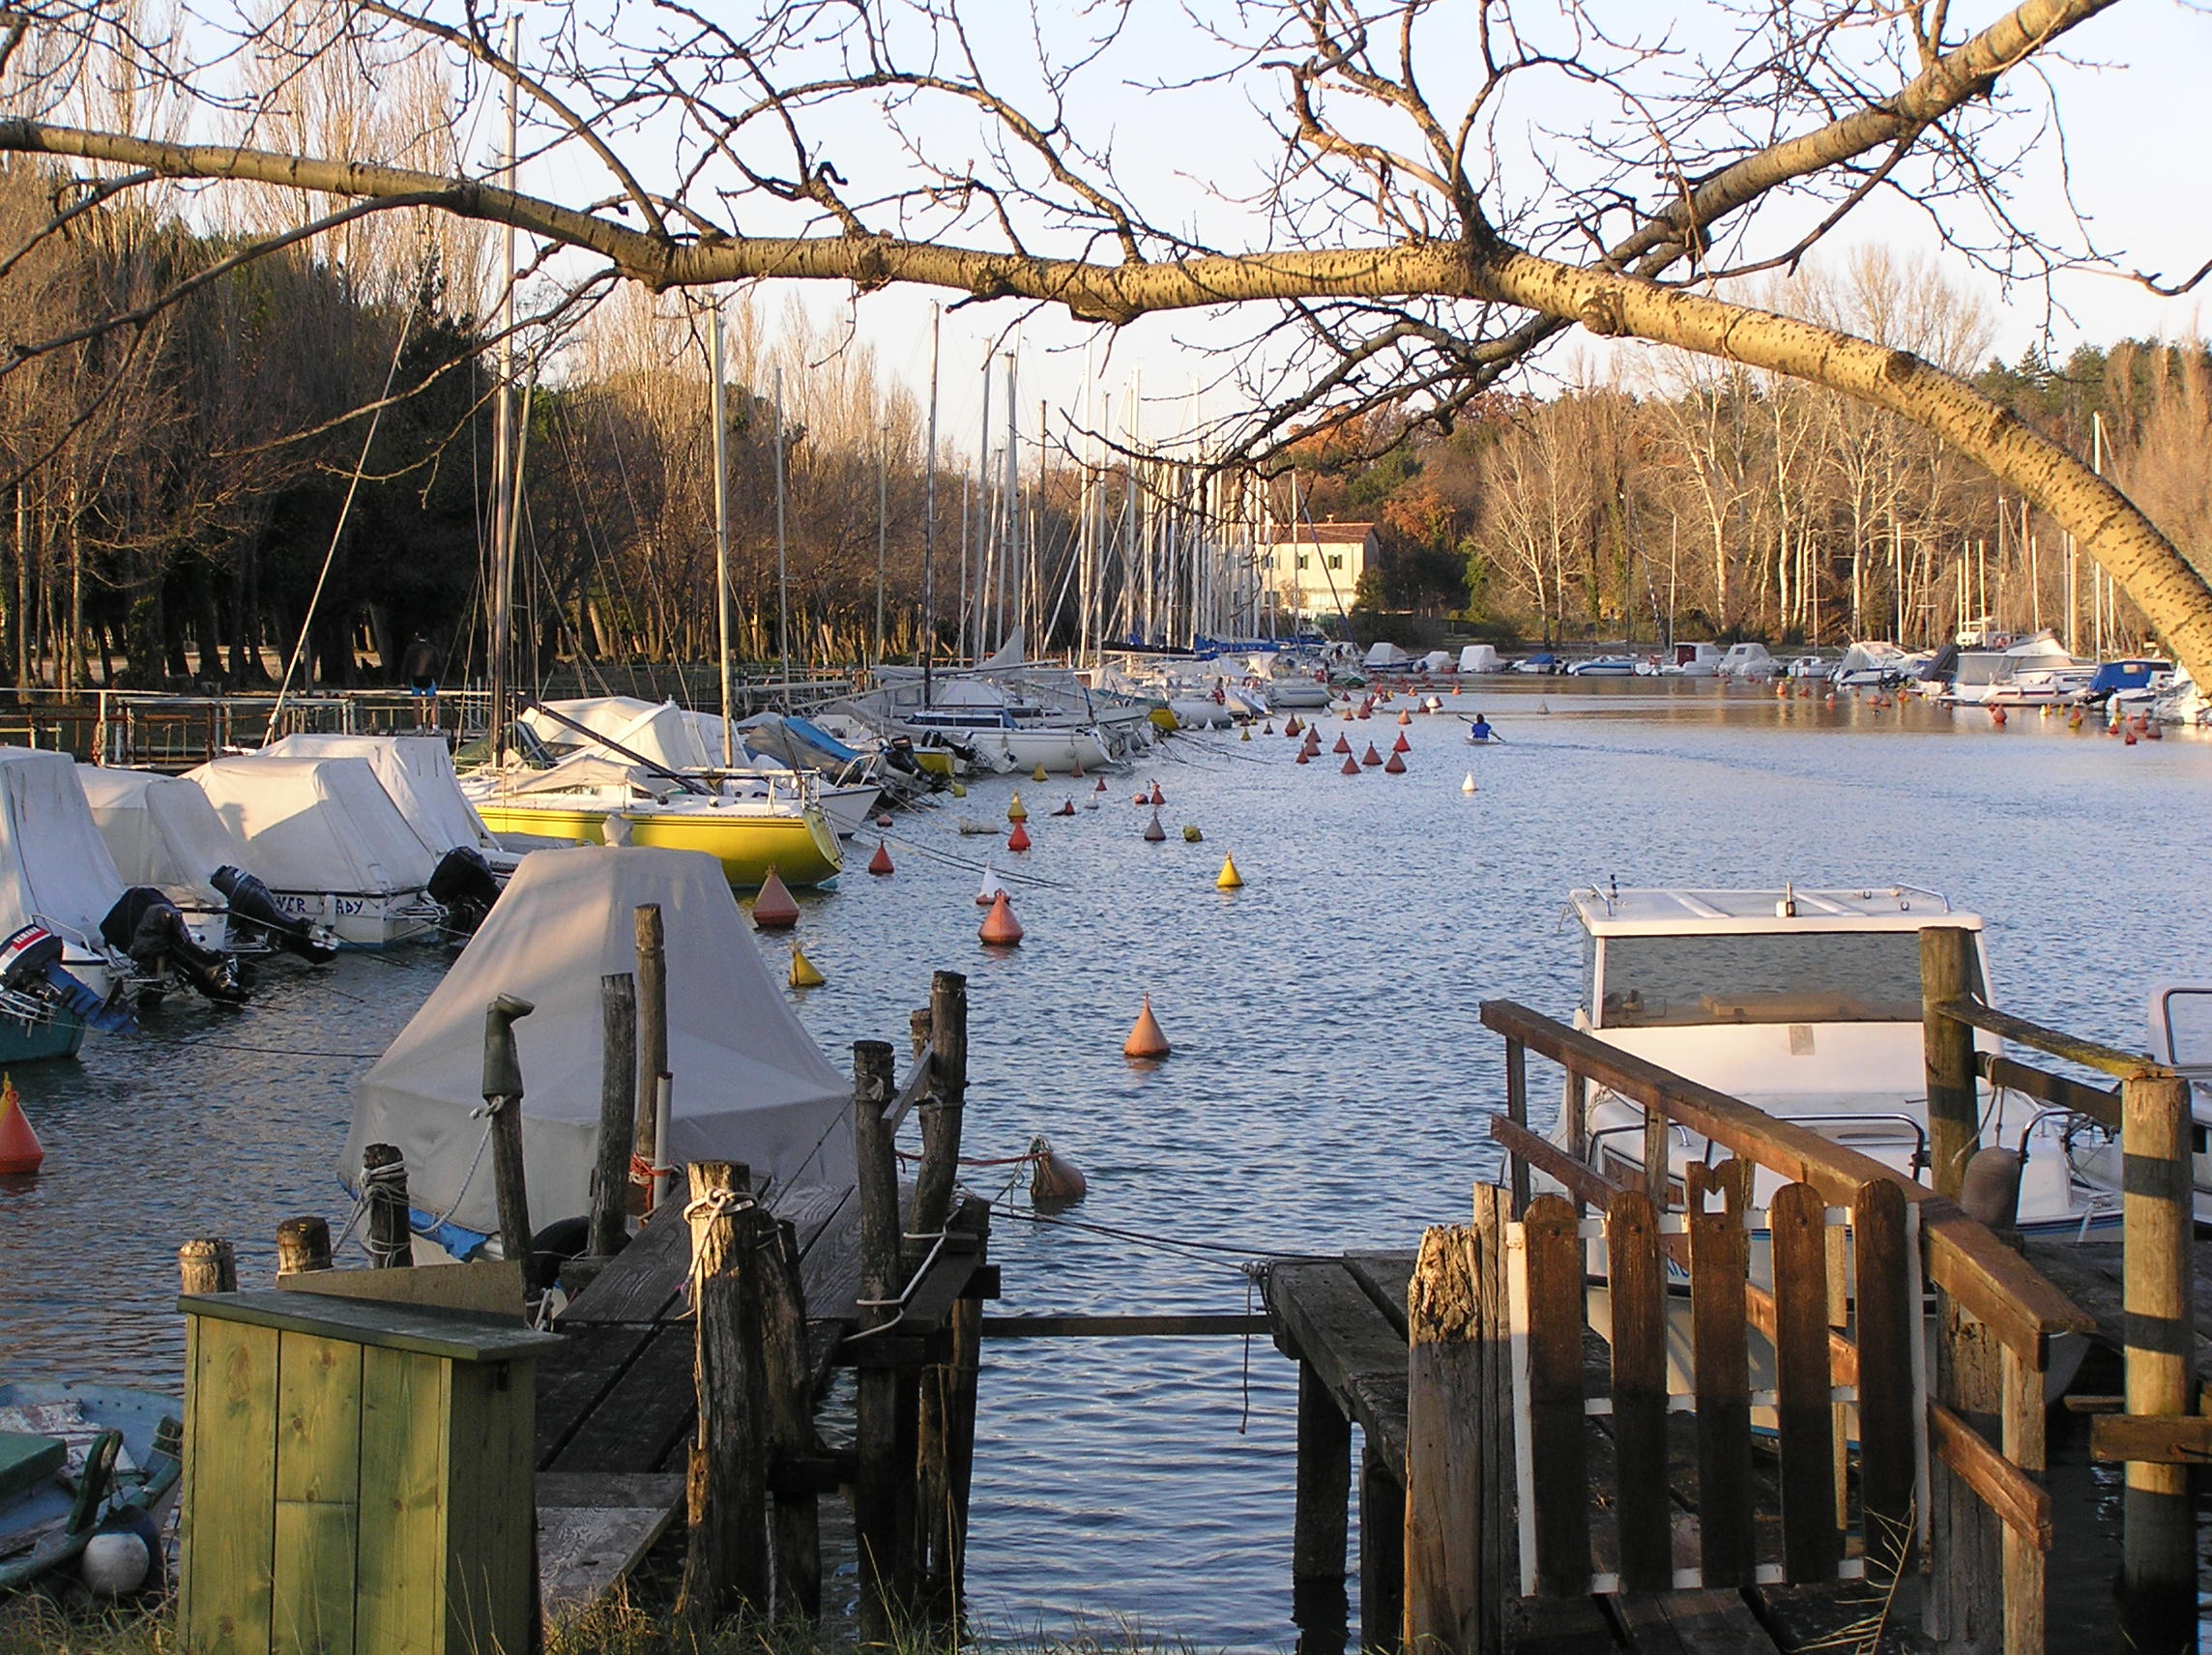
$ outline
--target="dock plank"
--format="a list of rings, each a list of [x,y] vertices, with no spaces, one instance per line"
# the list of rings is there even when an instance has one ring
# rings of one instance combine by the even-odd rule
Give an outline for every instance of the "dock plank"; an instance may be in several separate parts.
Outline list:
[[[689,1230],[683,1217],[683,1204],[672,1200],[654,1213],[630,1243],[615,1256],[561,1314],[561,1328],[591,1322],[651,1322],[675,1313],[675,1302],[689,1265]]]
[[[1778,1647],[1736,1590],[1695,1589],[1666,1592],[1622,1594],[1614,1600],[1614,1610],[1630,1648],[1640,1655],[1779,1655]]]
[[[2027,1240],[2022,1250],[2027,1261],[2096,1321],[2094,1338],[2114,1350],[2124,1347],[2123,1280],[2122,1244],[2116,1240],[2081,1242]],[[2194,1241],[2193,1300],[2197,1373],[2212,1372],[2212,1240]]]
[[[655,1324],[644,1345],[544,1468],[558,1472],[649,1472],[661,1470],[672,1447],[682,1442],[691,1430],[695,1415],[692,1327],[686,1321]]]
[[[572,1326],[563,1321],[564,1346],[538,1363],[536,1413],[536,1463],[541,1467],[551,1465],[645,1346],[654,1331],[651,1323],[583,1323]]]
[[[1340,1261],[1277,1264],[1264,1281],[1266,1303],[1293,1352],[1312,1366],[1324,1384],[1341,1401],[1402,1480],[1407,1439],[1407,1344],[1374,1299]]]
[[[674,1522],[684,1503],[684,1479],[674,1474],[552,1474],[539,1475],[537,1492],[538,1550],[541,1601],[548,1613],[571,1612],[590,1607],[614,1589]]]
[[[1347,1254],[1345,1261],[1346,1267],[1382,1312],[1403,1341],[1409,1337],[1408,1292],[1417,1255],[1413,1252]]]

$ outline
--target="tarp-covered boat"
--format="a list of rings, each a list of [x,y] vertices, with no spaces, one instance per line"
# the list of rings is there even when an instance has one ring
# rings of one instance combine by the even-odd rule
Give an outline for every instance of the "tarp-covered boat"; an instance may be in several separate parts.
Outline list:
[[[225,901],[213,877],[223,866],[250,869],[251,861],[244,842],[230,831],[197,784],[184,777],[127,768],[79,765],[78,778],[95,823],[125,883],[159,887],[180,903],[220,909]]]
[[[601,1101],[601,975],[635,970],[635,908],[656,902],[663,913],[673,1104],[666,1162],[722,1159],[745,1162],[757,1184],[845,1186],[854,1176],[849,1081],[828,1062],[789,1007],[713,858],[693,852],[588,846],[538,852],[525,858],[496,909],[419,1012],[359,1085],[351,1131],[339,1162],[342,1176],[356,1178],[365,1145],[391,1142],[404,1152],[419,1229],[463,1257],[497,1231],[497,1205],[480,1092],[486,1004],[504,993],[531,1002],[536,1010],[513,1025],[525,1089],[523,1138],[533,1231],[588,1211]]]
[[[325,926],[344,944],[377,946],[431,932],[443,922],[442,909],[426,894],[438,860],[407,822],[366,760],[356,757],[309,758],[254,754],[220,757],[189,772],[230,830],[245,841],[255,867],[285,915]]]
[[[0,1063],[70,1056],[78,1051],[88,1021],[99,1023],[118,997],[127,965],[102,939],[101,924],[124,896],[125,884],[92,818],[73,760],[65,753],[0,746]],[[118,1024],[129,1022],[127,1012],[114,1011]]]
[[[411,828],[436,859],[459,846],[473,849],[494,863],[512,862],[511,855],[503,851],[461,790],[447,743],[439,737],[300,733],[287,736],[262,749],[264,755],[279,758],[358,758],[365,761]]]

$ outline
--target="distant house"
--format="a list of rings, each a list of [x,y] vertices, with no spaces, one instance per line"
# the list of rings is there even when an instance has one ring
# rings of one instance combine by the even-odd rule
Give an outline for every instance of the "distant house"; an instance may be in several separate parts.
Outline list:
[[[1259,583],[1277,615],[1343,615],[1353,606],[1361,575],[1374,563],[1379,549],[1375,523],[1325,521],[1276,530],[1281,537],[1259,548]]]

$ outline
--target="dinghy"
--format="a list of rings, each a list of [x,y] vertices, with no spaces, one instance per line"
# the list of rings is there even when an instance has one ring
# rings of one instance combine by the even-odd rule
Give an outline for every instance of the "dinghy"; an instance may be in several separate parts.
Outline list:
[[[403,1150],[418,1231],[457,1258],[497,1252],[498,1209],[480,1089],[486,1003],[504,993],[531,1002],[536,1010],[513,1024],[524,1085],[523,1134],[533,1233],[588,1211],[601,1104],[601,975],[635,970],[635,908],[658,903],[665,932],[672,1124],[659,1155],[670,1165],[714,1159],[744,1162],[756,1185],[846,1187],[854,1176],[850,1082],[824,1058],[789,1006],[714,859],[692,852],[592,846],[541,851],[525,858],[498,906],[420,1011],[360,1083],[340,1175],[357,1184],[364,1147],[388,1142]]]
[[[180,1481],[182,1441],[181,1406],[164,1396],[122,1387],[73,1383],[0,1383],[0,1592],[19,1588],[78,1564],[97,1535],[130,1535],[141,1542],[142,1555],[126,1547],[116,1557],[102,1557],[101,1584],[109,1593],[160,1588],[163,1580],[160,1524]]]

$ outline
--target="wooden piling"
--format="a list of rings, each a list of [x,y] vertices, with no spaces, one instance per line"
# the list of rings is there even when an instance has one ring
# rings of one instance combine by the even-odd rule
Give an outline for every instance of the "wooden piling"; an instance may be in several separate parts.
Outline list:
[[[2126,1408],[2133,1415],[2179,1416],[2195,1412],[2192,1360],[2195,1333],[2192,1299],[2193,1239],[2191,1109],[2188,1083],[2175,1075],[2124,1077],[2121,1087],[2123,1172],[2125,1383]],[[2125,1467],[2125,1527],[2120,1586],[2122,1640],[2127,1647],[2152,1655],[2196,1647],[2197,1592],[2194,1523],[2186,1465],[2129,1462]]]
[[[633,1155],[650,1169],[663,1165],[657,1124],[657,1100],[660,1079],[668,1068],[666,972],[662,915],[658,904],[644,904],[634,910],[636,944],[635,998],[636,1004]],[[651,1205],[652,1186],[645,1180],[634,1180],[630,1192],[630,1211],[642,1215]]]
[[[925,1046],[931,1054],[931,1097],[920,1106],[922,1155],[917,1171],[909,1230],[917,1237],[932,1235],[943,1230],[950,1214],[963,1127],[968,1043],[966,979],[961,973],[940,971],[934,974]]]
[[[749,1199],[749,1170],[732,1162],[698,1162],[689,1166],[697,1425],[687,1464],[688,1537],[677,1614],[696,1638],[742,1607],[765,1612],[770,1605],[762,1363],[761,1249],[768,1218]]]
[[[1518,1595],[1518,1538],[1515,1504],[1516,1478],[1506,1470],[1514,1465],[1514,1425],[1511,1407],[1510,1314],[1507,1306],[1504,1228],[1511,1216],[1511,1190],[1493,1184],[1477,1184],[1472,1191],[1472,1213],[1476,1257],[1476,1295],[1482,1377],[1476,1404],[1484,1465],[1490,1469],[1483,1481],[1478,1557],[1481,1602],[1499,1606]],[[1481,1655],[1496,1655],[1502,1643],[1503,1615],[1487,1612],[1481,1620]]]
[[[332,1269],[333,1265],[332,1240],[327,1221],[318,1215],[291,1217],[280,1222],[276,1234],[278,1276]]]
[[[387,1144],[364,1145],[363,1156],[363,1186],[366,1208],[366,1245],[375,1267],[408,1267],[414,1263],[406,1169],[403,1154],[397,1147]]]
[[[812,1375],[797,1231],[790,1222],[778,1222],[761,1256],[761,1342],[768,1439],[771,1457],[786,1463],[814,1454],[817,1444],[812,1418]],[[773,1609],[780,1618],[813,1618],[821,1611],[821,1562],[818,1498],[811,1490],[776,1488],[772,1492],[771,1553]]]
[[[531,1224],[523,1152],[522,1107],[524,1089],[512,1024],[535,1010],[533,1003],[503,993],[486,1005],[482,1092],[489,1114],[495,1187],[505,1258],[519,1264],[527,1293],[540,1288]]]
[[[1943,1540],[1932,1550],[1931,1632],[1948,1655],[1999,1655],[2004,1649],[2004,1557],[2001,1518],[1940,1454],[1930,1454],[1931,1532]],[[1936,1293],[1936,1399],[1984,1441],[1996,1441],[2001,1419],[2002,1355],[1993,1329],[1967,1313],[1948,1292]]]
[[[226,1238],[201,1237],[183,1242],[178,1251],[181,1292],[188,1295],[237,1292],[238,1284],[234,1247]]]
[[[1945,1002],[1974,998],[1976,979],[1973,934],[1962,927],[1938,926],[1920,930],[1925,1065],[1932,1164],[1929,1179],[1939,1194],[1955,1200],[1959,1194],[1965,1165],[1979,1147],[1973,1029],[1939,1011]]]
[[[912,1463],[900,1465],[900,1390],[898,1371],[887,1366],[861,1365],[858,1379],[856,1450],[858,1463],[854,1500],[860,1582],[860,1630],[864,1640],[881,1640],[889,1637],[901,1604],[899,1512],[902,1481],[911,1476]],[[900,1286],[900,1224],[893,1128],[883,1117],[895,1092],[893,1049],[886,1042],[860,1041],[854,1043],[854,1097],[861,1286],[859,1313],[862,1333],[894,1321]]]
[[[635,981],[631,973],[601,975],[602,1051],[601,1105],[597,1158],[592,1186],[593,1199],[586,1250],[593,1258],[609,1259],[626,1242],[631,1183],[629,1171],[636,1130],[637,1010]]]
[[[1301,1631],[1300,1651],[1342,1650],[1349,1611],[1346,1587],[1351,1487],[1351,1422],[1310,1362],[1298,1362],[1295,1484],[1293,1541],[1293,1614]]]
[[[1369,1655],[1389,1655],[1400,1647],[1404,1613],[1406,1500],[1402,1466],[1391,1465],[1371,1440],[1363,1442],[1359,1476],[1361,1647]]]
[[[1408,1292],[1409,1339],[1403,1640],[1408,1655],[1474,1655],[1479,1648],[1481,1616],[1501,1610],[1480,1598],[1480,1490],[1485,1468],[1478,1415],[1481,1374],[1473,1234],[1464,1227],[1434,1227],[1425,1232]]]

